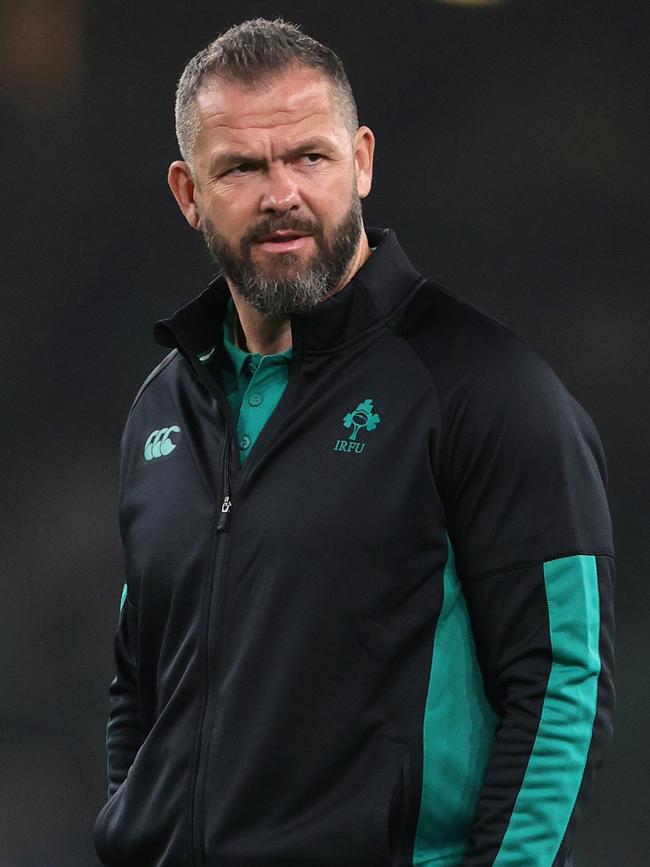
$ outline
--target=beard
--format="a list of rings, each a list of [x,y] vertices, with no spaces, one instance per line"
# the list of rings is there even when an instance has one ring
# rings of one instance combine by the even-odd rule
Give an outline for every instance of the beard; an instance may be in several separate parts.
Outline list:
[[[281,319],[297,313],[304,313],[322,301],[335,290],[346,272],[357,250],[362,230],[362,217],[361,202],[355,188],[348,211],[336,229],[330,242],[325,238],[323,228],[319,223],[288,215],[284,217],[269,216],[244,235],[240,241],[238,250],[219,234],[212,222],[204,217],[201,222],[201,228],[208,250],[221,272],[246,301],[268,318]],[[317,251],[302,265],[299,256],[293,253],[272,254],[275,261],[264,267],[254,261],[251,254],[252,245],[271,233],[282,229],[298,231],[313,236]]]

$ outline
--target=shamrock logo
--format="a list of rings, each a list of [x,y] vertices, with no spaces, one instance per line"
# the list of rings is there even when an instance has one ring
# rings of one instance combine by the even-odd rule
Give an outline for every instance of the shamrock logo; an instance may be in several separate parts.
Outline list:
[[[347,428],[353,428],[352,432],[349,436],[349,440],[356,441],[359,430],[364,428],[368,431],[374,430],[380,422],[380,417],[378,413],[373,412],[373,403],[371,399],[367,399],[357,406],[355,410],[346,414],[343,419],[343,425]]]

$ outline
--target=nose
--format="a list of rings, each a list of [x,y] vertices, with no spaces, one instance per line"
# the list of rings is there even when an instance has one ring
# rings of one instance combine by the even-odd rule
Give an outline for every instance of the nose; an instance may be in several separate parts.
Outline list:
[[[272,213],[280,215],[296,210],[300,207],[301,201],[298,186],[292,178],[286,166],[282,165],[272,165],[268,171],[266,179],[266,186],[260,201],[260,210],[264,213]]]

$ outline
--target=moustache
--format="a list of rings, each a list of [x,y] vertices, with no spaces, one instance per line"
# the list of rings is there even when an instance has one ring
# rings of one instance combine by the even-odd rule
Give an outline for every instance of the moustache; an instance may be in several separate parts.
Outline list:
[[[304,220],[292,219],[285,218],[280,220],[276,219],[268,219],[259,224],[244,235],[242,239],[242,244],[246,246],[258,242],[263,238],[278,231],[287,230],[299,232],[313,236],[318,241],[321,237],[322,229],[318,223]]]

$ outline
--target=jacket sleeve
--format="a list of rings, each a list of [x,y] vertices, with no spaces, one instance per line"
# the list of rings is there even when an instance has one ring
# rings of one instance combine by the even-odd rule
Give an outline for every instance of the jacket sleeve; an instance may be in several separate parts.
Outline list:
[[[106,736],[108,777],[108,795],[111,797],[125,779],[137,752],[143,741],[144,737],[139,708],[137,682],[137,661],[134,649],[137,620],[137,610],[128,597],[128,588],[125,583],[122,597],[118,625],[114,641],[115,675],[109,689],[110,710]]]
[[[449,532],[466,601],[485,690],[498,722],[462,867],[561,867],[570,853],[574,826],[611,735],[614,698],[612,681],[613,631],[612,596],[613,568],[611,530],[605,494],[605,467],[600,443],[592,422],[545,363],[515,341],[501,357],[477,371],[470,385],[453,396],[446,407],[445,484]]]

